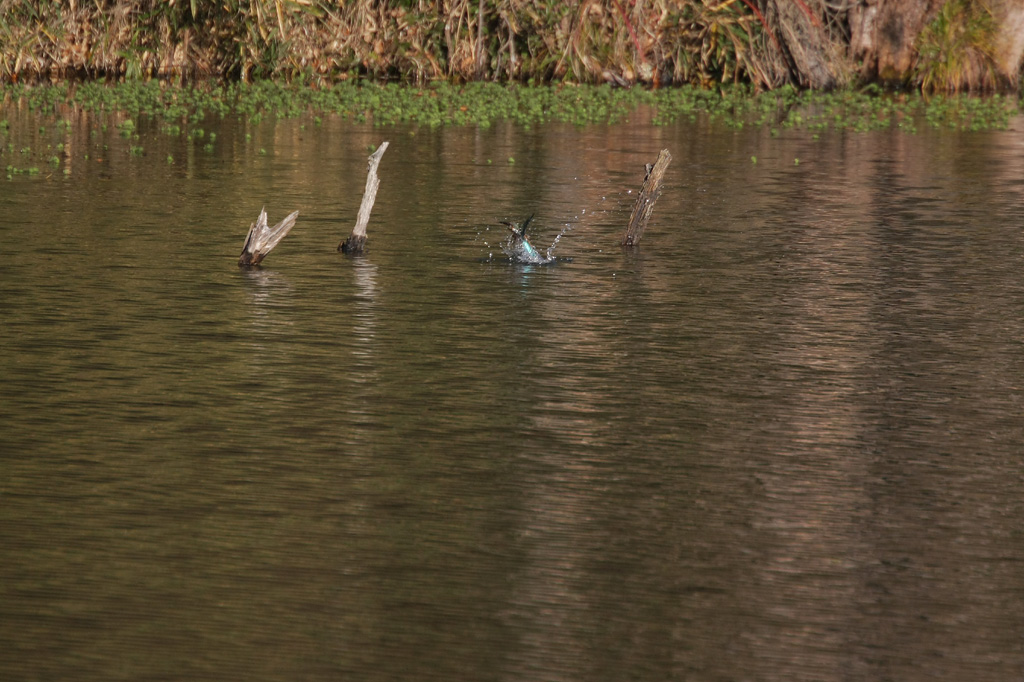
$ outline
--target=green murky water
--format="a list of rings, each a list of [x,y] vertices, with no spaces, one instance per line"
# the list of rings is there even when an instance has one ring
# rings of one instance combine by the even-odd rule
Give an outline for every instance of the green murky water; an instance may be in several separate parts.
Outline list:
[[[29,146],[44,162],[0,184],[0,669],[9,680],[725,680],[1013,680],[1024,671],[1024,231],[1024,123],[987,133],[822,133],[727,130],[699,124],[458,128],[376,128],[338,121],[207,122],[202,140],[166,135],[145,121],[123,138],[117,119],[69,114],[64,128],[15,110],[2,143]],[[663,147],[676,158],[640,250],[624,254],[617,245],[644,170]],[[363,188],[368,147],[389,139],[365,257],[349,258],[334,251],[353,224]],[[248,226],[265,204],[272,222],[300,209],[299,224],[258,271],[235,266]],[[498,261],[504,221],[534,214],[534,243],[573,260],[551,268]]]

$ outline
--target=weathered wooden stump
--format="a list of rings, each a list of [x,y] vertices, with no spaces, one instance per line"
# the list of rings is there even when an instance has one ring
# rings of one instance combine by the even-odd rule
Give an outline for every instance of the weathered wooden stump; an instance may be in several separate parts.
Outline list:
[[[654,205],[661,193],[663,177],[672,159],[671,155],[667,149],[662,149],[655,164],[646,166],[646,175],[630,217],[627,229],[621,241],[621,246],[635,246],[639,243],[648,222],[652,214]]]
[[[390,142],[384,141],[375,152],[368,157],[368,172],[365,190],[359,210],[356,224],[350,236],[338,245],[338,251],[348,254],[358,254],[363,252],[367,236],[367,226],[379,186],[379,179],[377,175],[377,169],[381,159]]]
[[[299,212],[295,211],[272,228],[268,227],[267,215],[265,209],[261,209],[261,213],[255,223],[251,224],[238,264],[241,267],[257,266],[274,247],[287,235],[294,225]]]

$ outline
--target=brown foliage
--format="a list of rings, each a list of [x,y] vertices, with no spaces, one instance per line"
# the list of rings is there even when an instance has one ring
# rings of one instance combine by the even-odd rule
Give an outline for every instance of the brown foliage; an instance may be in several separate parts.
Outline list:
[[[562,80],[632,84],[749,82],[762,89],[789,83],[825,89],[849,82],[854,58],[862,61],[862,77],[909,77],[915,61],[915,40],[940,7],[942,0],[880,0],[869,5],[821,0],[575,0],[571,2],[539,2],[528,0],[197,0],[70,0],[64,3],[41,0],[0,0],[0,78],[10,80],[76,77],[137,78],[154,77],[248,79],[270,77],[325,83],[356,77],[424,82],[435,80]],[[1024,40],[1012,42],[1018,54],[1024,47]]]

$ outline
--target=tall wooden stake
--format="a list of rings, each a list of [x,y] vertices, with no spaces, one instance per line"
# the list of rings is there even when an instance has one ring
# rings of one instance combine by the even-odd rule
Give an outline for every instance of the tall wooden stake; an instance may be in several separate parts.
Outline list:
[[[647,164],[645,178],[630,217],[627,229],[621,241],[621,246],[636,246],[639,242],[646,226],[652,214],[654,205],[661,193],[663,177],[672,159],[671,155],[667,149],[662,149],[654,166]]]
[[[350,236],[338,245],[338,250],[347,254],[353,254],[362,253],[367,237],[366,229],[375,200],[380,181],[377,175],[377,169],[381,159],[390,142],[384,141],[373,154],[368,157],[368,174],[364,193],[358,214],[357,221]]]

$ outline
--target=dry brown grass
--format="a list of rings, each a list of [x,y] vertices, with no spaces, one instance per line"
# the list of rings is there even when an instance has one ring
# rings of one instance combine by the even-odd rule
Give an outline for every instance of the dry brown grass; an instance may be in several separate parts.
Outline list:
[[[0,79],[9,80],[83,78],[282,79],[324,84],[355,77],[423,83],[434,80],[521,80],[664,84],[748,82],[763,90],[789,83],[813,87],[832,87],[847,83],[853,70],[848,56],[847,3],[834,0],[575,0],[568,2],[501,0],[156,0],[0,0]]]

